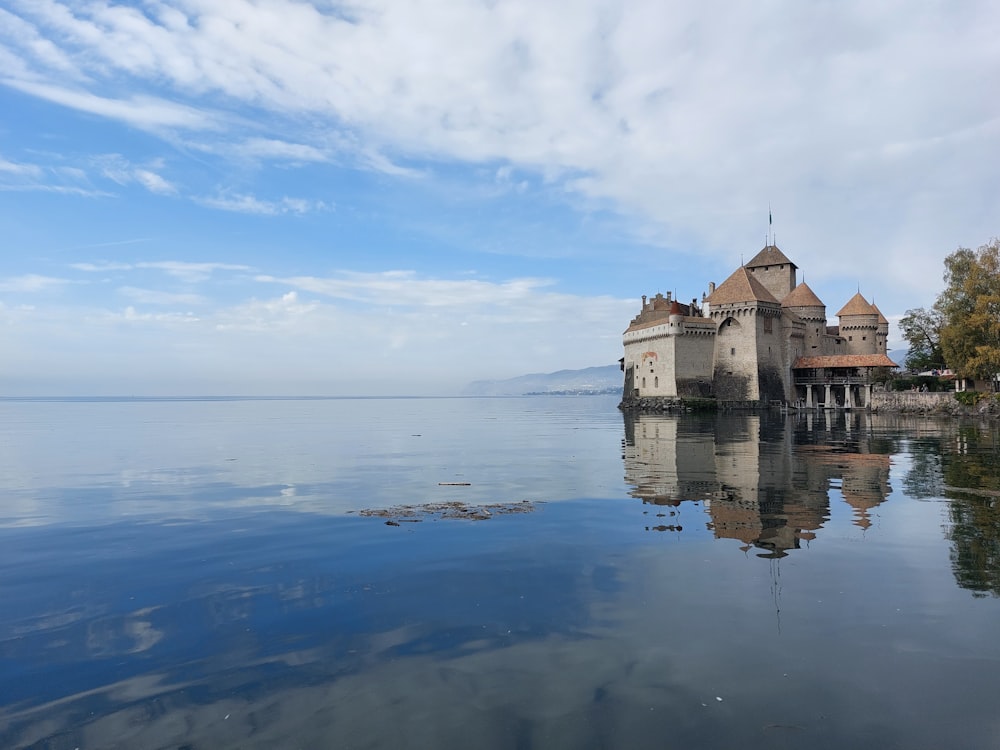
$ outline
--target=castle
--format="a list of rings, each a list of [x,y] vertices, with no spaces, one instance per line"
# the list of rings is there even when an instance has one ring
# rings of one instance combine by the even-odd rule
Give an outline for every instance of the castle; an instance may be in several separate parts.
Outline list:
[[[722,402],[753,404],[778,402],[809,408],[868,408],[877,374],[897,365],[887,356],[888,319],[858,292],[838,312],[839,325],[827,325],[826,306],[804,282],[796,283],[797,266],[774,244],[766,246],[719,285],[709,284],[708,293],[685,304],[662,294],[642,299],[642,309],[623,334],[625,383],[623,406],[635,405],[641,399],[713,398]]]

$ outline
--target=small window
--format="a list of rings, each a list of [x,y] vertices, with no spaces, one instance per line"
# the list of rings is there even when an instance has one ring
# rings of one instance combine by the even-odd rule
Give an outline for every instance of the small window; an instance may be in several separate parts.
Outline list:
[[[862,339],[864,341],[866,340],[866,336],[863,336]]]
[[[644,376],[642,379],[642,387],[645,388],[646,386],[646,379]]]
[[[658,376],[654,378],[654,388],[658,388]]]
[[[735,348],[731,348],[730,351],[731,356],[735,356]]]
[[[848,341],[853,341],[853,336],[849,336],[848,339]]]

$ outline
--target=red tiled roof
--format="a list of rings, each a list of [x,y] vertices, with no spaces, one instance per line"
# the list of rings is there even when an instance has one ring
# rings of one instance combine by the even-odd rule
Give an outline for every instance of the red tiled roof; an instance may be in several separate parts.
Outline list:
[[[853,355],[831,355],[799,357],[794,363],[791,369],[845,368],[868,367],[899,367],[896,363],[883,354],[857,354]]]
[[[778,303],[777,299],[755,278],[747,271],[746,267],[741,266],[708,297],[706,301],[712,305],[728,304],[741,302],[760,301]]]
[[[863,296],[859,292],[854,295],[836,315],[839,317],[843,316],[858,315],[873,315],[877,314]]]
[[[823,303],[805,282],[801,282],[781,301],[782,307],[826,307]]]
[[[888,321],[873,301],[871,305],[873,310],[878,314],[878,320],[879,324],[883,324],[887,325]]]

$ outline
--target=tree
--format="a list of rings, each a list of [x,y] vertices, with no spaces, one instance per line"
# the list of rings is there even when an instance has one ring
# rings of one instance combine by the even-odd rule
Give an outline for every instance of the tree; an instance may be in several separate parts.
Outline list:
[[[909,344],[909,350],[904,364],[908,370],[920,372],[934,368],[943,368],[944,358],[940,341],[943,319],[940,311],[936,306],[929,309],[919,308],[907,310],[899,323],[903,336]]]
[[[993,378],[1000,370],[1000,239],[995,239],[974,251],[961,247],[945,259],[945,288],[939,296],[935,308],[940,311],[943,321],[940,331],[940,345],[946,362],[962,375],[985,379]]]

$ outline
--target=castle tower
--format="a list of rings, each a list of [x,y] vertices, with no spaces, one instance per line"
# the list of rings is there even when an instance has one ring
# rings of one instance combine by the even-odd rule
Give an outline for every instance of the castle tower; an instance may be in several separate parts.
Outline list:
[[[805,356],[822,353],[822,338],[826,333],[826,306],[804,281],[797,286],[785,297],[781,301],[782,308],[787,309],[794,313],[806,323],[805,338]]]
[[[743,401],[759,401],[782,400],[786,398],[787,380],[783,360],[781,305],[772,293],[745,266],[741,266],[707,298],[711,319],[718,325],[715,343],[714,374],[715,394],[720,400]]]
[[[840,320],[839,335],[846,340],[847,354],[873,354],[880,353],[879,346],[879,320],[880,314],[858,291],[837,314]]]
[[[776,245],[767,245],[745,265],[756,280],[762,284],[776,300],[783,300],[796,286],[796,265],[786,257]]]

